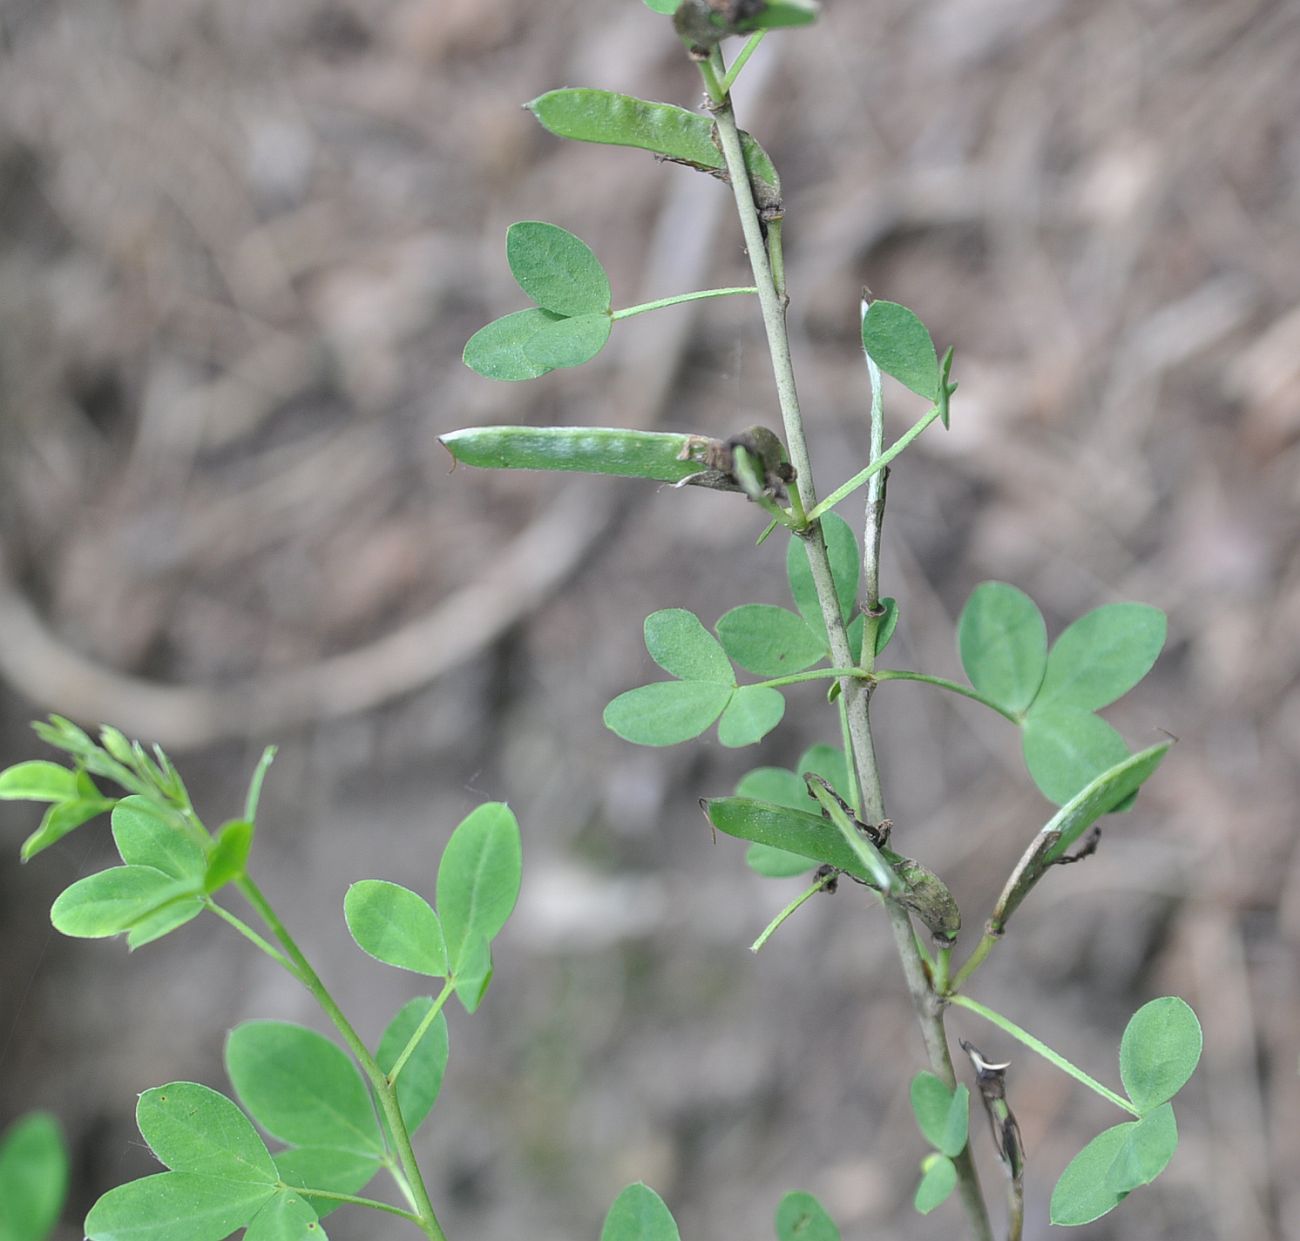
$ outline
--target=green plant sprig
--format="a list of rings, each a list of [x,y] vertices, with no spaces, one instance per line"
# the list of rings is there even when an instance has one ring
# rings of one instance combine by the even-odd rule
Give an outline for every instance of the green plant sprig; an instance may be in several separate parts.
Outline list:
[[[364,880],[350,888],[343,912],[358,947],[389,965],[445,979],[439,997],[410,1000],[390,1023],[376,1053],[367,1047],[248,870],[255,820],[234,820],[212,834],[195,813],[179,776],[162,750],[150,754],[106,728],[98,744],[69,722],[55,718],[40,734],[74,758],[73,770],[40,759],[0,771],[0,799],[49,801],[52,810],[27,847],[34,854],[80,824],[83,804],[111,810],[113,838],[124,865],[80,879],[56,899],[51,914],[56,930],[92,939],[125,933],[130,947],[142,947],[210,910],[307,988],[352,1055],[311,1030],[281,1023],[245,1022],[227,1040],[227,1069],[244,1108],[205,1086],[181,1082],[146,1091],[136,1112],[142,1135],[168,1171],[108,1191],[86,1216],[85,1235],[94,1241],[143,1232],[158,1236],[194,1218],[210,1219],[208,1236],[247,1225],[261,1241],[293,1241],[318,1227],[318,1215],[341,1203],[383,1210],[411,1222],[431,1241],[446,1241],[413,1150],[411,1134],[429,1113],[441,1083],[448,1045],[443,1007],[453,993],[470,1013],[480,1004],[492,974],[490,946],[514,907],[520,880],[519,826],[504,805],[482,805],[454,830],[437,867],[438,913],[416,893],[381,880]],[[381,1168],[389,1172],[410,1209],[403,1210],[356,1193]],[[266,929],[269,939],[215,899],[226,886],[238,891]],[[268,748],[253,771],[244,813],[256,817],[264,779],[274,752]],[[110,778],[125,774],[129,796],[110,798],[88,782],[89,771]],[[272,1156],[252,1126],[254,1120],[289,1147]],[[67,805],[78,809],[77,821],[67,818],[51,833],[51,815]],[[219,1152],[206,1143],[211,1132],[230,1148]]]
[[[639,149],[725,179],[732,188],[754,285],[700,290],[614,311],[607,273],[588,245],[557,225],[523,220],[507,232],[506,261],[532,306],[487,324],[466,343],[465,363],[485,377],[520,381],[581,364],[600,353],[615,322],[679,303],[754,292],[764,325],[785,438],[757,426],[726,439],[614,428],[470,428],[441,437],[455,461],[482,467],[584,471],[742,493],[771,519],[759,543],[780,524],[791,531],[786,570],[796,609],[746,603],[722,615],[711,634],[693,612],[666,607],[645,619],[646,651],[671,678],[626,691],[605,708],[606,726],[635,744],[672,745],[716,728],[724,746],[754,745],[782,722],[786,686],[828,679],[842,747],[812,746],[794,768],[755,768],[730,796],[700,801],[715,830],[748,842],[747,864],[769,878],[816,874],[753,942],[755,953],[806,902],[844,876],[873,889],[886,912],[931,1069],[913,1077],[910,1102],[927,1144],[914,1205],[927,1214],[957,1189],[975,1241],[992,1241],[990,1221],[969,1149],[969,1089],[956,1081],[944,1021],[949,1006],[974,1012],[1130,1114],[1079,1151],[1052,1191],[1051,1221],[1072,1226],[1101,1216],[1164,1169],[1178,1141],[1171,1100],[1197,1066],[1202,1036],[1194,1012],[1176,996],[1149,1001],[1127,1023],[1118,1057],[1127,1100],[964,990],[1032,889],[1057,867],[1093,850],[1101,816],[1126,810],[1167,753],[1167,742],[1134,753],[1099,713],[1144,678],[1165,642],[1164,614],[1141,603],[1110,603],[1081,616],[1051,643],[1039,608],[1013,585],[986,581],[974,589],[957,624],[957,648],[969,685],[928,673],[875,667],[900,621],[897,600],[881,596],[878,570],[889,467],[932,422],[950,423],[952,348],[940,356],[924,323],[907,307],[867,296],[859,318],[870,393],[868,464],[819,503],[801,416],[786,324],[781,182],[769,155],[737,126],[729,91],[768,30],[815,21],[815,0],[644,0],[673,21],[709,92],[708,117],[670,105],[583,87],[551,91],[525,105],[545,128],[563,138]],[[169,1171],[106,1193],[85,1221],[91,1241],[176,1223],[164,1214],[176,1192],[261,1241],[299,1241],[334,1204],[382,1209],[445,1241],[410,1144],[439,1090],[449,1048],[445,1007],[453,993],[472,1014],[492,979],[491,944],[514,908],[522,868],[518,824],[504,805],[481,806],[454,830],[437,867],[436,907],[417,892],[383,880],[360,880],[347,891],[343,914],[356,945],[381,963],[443,981],[438,997],[416,996],[391,1020],[376,1051],[367,1048],[247,870],[270,749],[251,777],[243,817],[208,832],[171,760],[106,726],[97,740],[57,716],[38,733],[74,759],[72,769],[38,760],[0,772],[0,798],[49,803],[40,825],[21,848],[24,861],[106,812],[123,865],[73,883],[50,911],[57,930],[83,938],[124,934],[136,949],[211,910],[309,990],[352,1055],[303,1026],[247,1022],[227,1040],[226,1066],[242,1106],[206,1087],[181,1081],[145,1092],[136,1113],[142,1135]],[[925,682],[984,705],[1019,729],[1028,775],[1058,810],[1024,847],[970,955],[953,971],[961,913],[941,877],[891,848],[869,712],[875,689],[887,680]],[[639,1183],[622,1191],[608,1212],[600,1241],[681,1241],[670,1211],[654,1191]],[[1009,1236],[1020,1235],[1024,1163],[1000,1067],[972,1060],[1010,1179]],[[840,1241],[834,1222],[808,1193],[783,1197],[774,1218],[778,1241]],[[929,412],[885,448],[883,374],[930,402]],[[358,1194],[380,1168],[390,1172],[410,1211]],[[833,507],[865,487],[862,545]],[[215,900],[227,886],[242,893],[270,939]],[[750,36],[729,68],[721,44],[730,35]],[[9,1187],[9,1137],[0,1146],[0,1201]],[[252,1123],[288,1145],[272,1156]],[[115,781],[129,796],[102,793],[98,778]],[[312,1153],[322,1131],[335,1135],[335,1146]],[[737,666],[761,679],[741,685]],[[230,1140],[213,1150],[207,1132]]]

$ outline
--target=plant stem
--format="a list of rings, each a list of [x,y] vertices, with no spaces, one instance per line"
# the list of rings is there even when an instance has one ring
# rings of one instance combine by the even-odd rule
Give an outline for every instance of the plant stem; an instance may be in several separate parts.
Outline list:
[[[1131,1102],[1107,1088],[1051,1048],[999,1013],[964,995],[955,995],[949,998],[949,1003],[969,1010],[981,1016],[1069,1075],[1118,1107],[1140,1119],[1141,1113]]]
[[[723,87],[719,72],[721,65],[721,54],[715,49],[709,59],[696,62],[701,74],[710,98],[715,105],[720,104],[727,98],[727,92]]]
[[[295,967],[299,978],[338,1031],[370,1083],[397,1148],[396,1154],[411,1191],[417,1213],[414,1218],[423,1232],[433,1241],[448,1241],[438,1222],[413,1150],[409,1134],[397,1100],[396,1091],[267,900],[248,876],[236,880],[237,887],[261,917]]]
[[[785,300],[774,279],[729,97],[716,103],[714,113],[718,137],[730,180],[758,294],[791,463],[797,471],[797,489],[812,524],[803,539],[826,627],[834,666],[849,667],[853,661],[821,527],[814,519],[830,505],[817,506],[810,461],[799,407],[785,318]],[[884,903],[932,1068],[951,1089],[956,1081],[945,1035],[941,1004],[934,994],[917,947],[909,914],[895,901],[886,899]],[[870,686],[847,676],[840,683],[862,803],[860,811],[867,822],[879,822],[886,816],[869,719]],[[968,1145],[954,1161],[963,1204],[975,1241],[992,1241],[991,1227]],[[871,471],[879,471],[901,447],[897,445],[872,462]],[[866,553],[877,558],[878,546]]]
[[[316,1198],[366,1207],[398,1216],[418,1226],[423,1227],[423,1222],[418,1215],[380,1200],[311,1188],[300,1188],[293,1186],[295,1192],[307,1198]]]
[[[255,823],[264,778],[277,753],[277,746],[267,746],[261,756],[251,778],[246,800],[244,819],[250,823]]]
[[[727,95],[746,64],[763,40],[766,34],[766,30],[760,30],[750,37],[737,55],[735,60],[723,76],[720,82],[722,94]]]
[[[752,286],[739,286],[704,290],[670,296],[612,312],[611,318],[615,321],[681,303],[711,298],[756,293],[757,289]]]
[[[892,461],[897,456],[930,425],[942,416],[941,406],[935,406],[865,468],[809,511],[808,517],[811,522],[832,508]]]
[[[876,651],[876,643],[881,615],[879,592],[879,560],[885,500],[886,470],[880,469],[869,480],[866,501],[863,547],[864,611],[865,619],[862,649],[861,666],[868,671],[873,670]],[[871,391],[870,422],[870,461],[874,464],[883,454],[883,396],[880,370],[864,351]]]
[[[864,675],[861,669],[851,665],[846,667],[836,667],[789,674],[755,683],[760,686],[777,688],[787,685],[823,679],[854,677],[859,679]]]
[[[870,678],[876,682],[897,681],[914,681],[935,686],[966,697],[995,711],[1013,723],[1018,725],[1023,721],[1017,714],[1005,708],[972,688],[941,677],[911,671],[890,669],[873,672]]]
[[[402,1070],[453,992],[455,983],[447,979],[441,992],[417,1027],[387,1074],[387,1081],[394,1085]]]
[[[284,968],[295,978],[302,981],[297,967],[282,953],[235,915],[209,898],[206,903],[207,908],[224,920],[259,949]]]
[[[955,994],[980,966],[1002,936],[987,928],[980,941],[952,978],[946,990],[948,994]]]
[[[814,883],[793,900],[777,914],[750,947],[751,952],[757,953],[761,949],[776,930],[805,902],[825,888],[828,881],[826,877],[819,877]]]

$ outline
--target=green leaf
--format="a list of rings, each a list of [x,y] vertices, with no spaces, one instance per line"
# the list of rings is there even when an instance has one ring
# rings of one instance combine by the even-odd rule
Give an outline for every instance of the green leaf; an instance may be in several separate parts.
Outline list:
[[[151,867],[175,879],[187,881],[196,886],[202,881],[207,864],[202,847],[182,830],[175,818],[156,804],[141,796],[133,795],[122,799],[113,807],[111,821],[112,833],[120,856],[125,864]]]
[[[276,1191],[271,1185],[231,1181],[183,1172],[166,1172],[139,1179],[110,1190],[97,1201],[85,1219],[84,1230],[88,1241],[220,1241],[247,1224]]]
[[[574,88],[549,91],[526,105],[543,126],[556,135],[568,139],[651,151],[665,158],[703,170],[724,172],[726,163],[713,136],[713,123],[705,116],[674,105],[650,101],[618,93],[587,88]],[[760,206],[779,202],[781,195],[780,179],[769,156],[750,135],[741,131],[742,146],[747,168]]]
[[[802,26],[815,22],[821,7],[813,0],[768,0],[760,12],[736,22],[736,30],[740,33],[749,33],[759,30]]]
[[[1012,585],[991,581],[979,584],[970,595],[959,620],[957,634],[960,659],[973,687],[1009,711],[1019,713],[1029,709],[1042,683],[1047,661],[1047,630],[1041,613],[1030,597]]]
[[[1022,737],[1024,756],[1030,775],[1044,796],[1059,805],[1067,803],[1094,780],[1129,757],[1128,747],[1119,733],[1100,717],[1085,709],[1061,705],[1040,709],[1036,702],[1023,724]]]
[[[765,677],[777,677],[802,671],[825,657],[824,645],[799,616],[784,608],[766,605],[742,605],[727,612],[717,621],[716,630],[723,647],[732,660],[754,674]]]
[[[840,1232],[829,1215],[814,1196],[806,1192],[794,1191],[784,1196],[778,1206],[775,1217],[775,1229],[779,1241],[840,1241]]]
[[[705,799],[701,804],[713,826],[728,835],[802,855],[818,863],[829,864],[876,887],[860,858],[835,827],[820,816],[743,797]],[[894,898],[917,915],[936,938],[951,942],[960,926],[960,914],[946,886],[926,867],[882,847],[879,851],[903,882]]]
[[[608,704],[602,716],[606,727],[625,740],[637,744],[652,746],[669,746],[694,738],[708,729],[727,706],[734,692],[732,687],[716,682],[694,681],[668,681],[649,684],[623,693]]]
[[[113,808],[114,800],[97,798],[62,802],[53,804],[47,809],[37,830],[26,839],[21,847],[20,858],[25,862],[72,831]]]
[[[430,1113],[439,1094],[449,1056],[449,1034],[445,1016],[440,1013],[434,1020],[409,1058],[397,1080],[398,1101],[409,1132],[412,1136]],[[388,1073],[434,1002],[430,997],[416,997],[406,1003],[392,1020],[382,1036],[377,1053],[377,1060],[383,1072]]]
[[[1145,1115],[1128,1130],[1123,1143],[1106,1173],[1106,1187],[1118,1195],[1151,1182],[1166,1168],[1176,1150],[1178,1141],[1177,1125],[1172,1105],[1167,1102]]]
[[[829,511],[820,520],[826,543],[842,617],[847,619],[856,602],[861,564],[856,536],[843,518]],[[827,642],[821,609],[803,541],[792,536],[787,553],[787,570],[792,594],[797,607],[811,631],[824,646]]]
[[[175,898],[134,923],[127,933],[128,950],[133,951],[170,933],[197,917],[204,909],[202,898],[195,894],[185,894]]]
[[[803,775],[810,773],[822,776],[838,793],[847,798],[850,786],[848,768],[843,751],[836,747],[825,745],[814,745],[801,756],[796,768],[801,784]],[[808,796],[806,783],[803,787],[804,801],[791,807],[797,809],[806,808],[811,800]]]
[[[1111,1167],[1138,1122],[1125,1122],[1105,1130],[1085,1146],[1068,1165],[1054,1187],[1050,1203],[1050,1219],[1053,1224],[1075,1226],[1088,1223],[1108,1213],[1127,1195],[1108,1188],[1107,1177]]]
[[[83,938],[102,938],[126,931],[139,921],[180,897],[195,895],[195,883],[176,879],[150,866],[123,866],[108,869],[78,881],[62,892],[51,907],[51,920],[56,929],[67,936]]]
[[[668,1208],[654,1191],[642,1183],[636,1183],[624,1189],[615,1200],[608,1213],[601,1234],[601,1241],[680,1241],[678,1229]]]
[[[358,1195],[382,1167],[377,1158],[327,1147],[293,1147],[275,1153],[273,1157],[280,1179],[286,1184],[300,1190],[311,1188],[339,1194]],[[322,1218],[343,1204],[337,1200],[307,1195],[318,1217]]]
[[[736,785],[737,796],[766,802],[799,810],[808,810],[812,804],[804,781],[792,771],[776,767],[759,767],[745,774]]]
[[[434,910],[422,896],[400,885],[381,880],[364,880],[350,886],[345,896],[344,910],[347,926],[358,947],[377,960],[396,967],[436,977],[446,977],[448,970],[447,953],[440,922]]]
[[[649,614],[644,623],[644,638],[648,653],[661,668],[682,680],[712,682],[734,688],[736,682],[732,667],[723,648],[693,613],[683,609],[665,609]]]
[[[139,1099],[135,1115],[140,1132],[156,1156],[170,1170],[234,1181],[270,1185],[277,1182],[276,1166],[249,1119],[229,1098],[203,1085],[187,1082],[175,1082],[143,1092]]]
[[[612,317],[604,311],[560,319],[544,327],[528,339],[524,346],[524,353],[529,360],[550,370],[577,367],[591,360],[604,348],[612,329]]]
[[[7,1241],[43,1241],[56,1224],[67,1194],[68,1176],[68,1158],[58,1123],[50,1113],[34,1111],[14,1122],[0,1138],[0,1237]]]
[[[1173,1097],[1192,1075],[1200,1058],[1203,1038],[1199,1021],[1190,1006],[1179,997],[1169,996],[1153,1000],[1142,1006],[1128,1023],[1121,1041],[1120,1054],[1121,1078],[1131,1101],[1144,1115]]]
[[[500,932],[515,907],[521,883],[522,849],[520,830],[516,818],[505,803],[484,803],[471,812],[454,830],[444,850],[436,876],[436,901],[445,941],[448,964],[453,973],[461,974],[474,940],[481,938],[489,943]]]
[[[615,428],[491,426],[460,429],[438,437],[457,462],[480,468],[582,472],[676,483],[701,473],[702,463],[690,454],[701,438],[678,433],[636,431]]]
[[[964,1085],[959,1085],[953,1090],[934,1074],[922,1071],[915,1076],[911,1084],[910,1095],[913,1111],[922,1134],[940,1153],[955,1158],[965,1147],[968,1135],[969,1091]]]
[[[244,820],[234,820],[223,825],[218,833],[214,847],[210,855],[204,880],[204,889],[209,895],[244,875],[254,836],[254,824]]]
[[[939,400],[940,368],[935,348],[929,332],[914,312],[898,304],[877,299],[869,304],[862,322],[862,344],[868,355],[880,369],[897,379],[911,390],[932,401]]]
[[[560,320],[561,316],[536,308],[529,308],[498,318],[477,331],[466,344],[463,353],[463,361],[468,367],[484,377],[506,381],[521,381],[536,378],[548,373],[550,368],[539,364],[530,359],[525,349],[529,341],[544,328]]]
[[[1131,799],[1138,789],[1159,765],[1172,743],[1166,742],[1133,755],[1100,775],[1061,808],[1037,835],[1009,878],[995,908],[990,924],[995,933],[1000,933],[1011,915],[1050,866],[1066,854],[1079,838],[1097,819]]]
[[[384,1149],[369,1092],[353,1063],[341,1049],[317,1032],[295,1024],[272,1021],[249,1021],[235,1028],[226,1039],[225,1059],[228,1074],[244,1108],[270,1135],[292,1145],[321,1145],[381,1157]]]
[[[494,969],[489,940],[482,935],[468,940],[458,970],[454,978],[454,992],[467,1013],[474,1013],[484,997],[493,976]]]
[[[1033,708],[1063,706],[1095,710],[1110,704],[1134,687],[1150,670],[1164,645],[1167,624],[1163,611],[1137,602],[1101,606],[1075,621],[1058,638],[1048,656],[1046,671]]]
[[[645,5],[654,11],[661,14],[671,15],[675,10],[680,0],[644,0]]]
[[[785,710],[785,699],[778,689],[763,686],[748,685],[737,688],[718,721],[719,740],[725,747],[736,748],[757,743],[781,721]]]
[[[1173,743],[1163,742],[1127,758],[1104,772],[1059,810],[1042,830],[1044,834],[1055,832],[1060,835],[1047,854],[1047,861],[1053,862],[1069,850],[1084,832],[1101,816],[1130,799],[1160,764]]]
[[[522,221],[509,226],[506,243],[507,261],[517,282],[526,294],[543,309],[562,316],[582,316],[610,311],[611,294],[608,277],[592,250],[575,235],[555,225],[538,221]]]
[[[0,800],[25,800],[59,802],[78,799],[81,795],[78,786],[76,772],[53,762],[36,760],[21,763],[0,772]]]
[[[248,1227],[242,1241],[327,1241],[324,1230],[319,1226],[317,1213],[304,1197],[295,1192],[281,1190],[261,1208]]]
[[[957,1183],[956,1169],[951,1159],[941,1154],[933,1153],[923,1162],[923,1174],[914,1199],[914,1206],[917,1212],[924,1215],[933,1211],[949,1197]]]
[[[810,805],[806,784],[800,776],[789,770],[775,767],[761,767],[748,772],[736,785],[736,794],[741,797],[764,801],[802,811]],[[749,867],[765,877],[782,878],[805,874],[815,863],[801,855],[767,845],[753,844],[747,851],[745,860]],[[848,789],[847,773],[842,753],[835,748],[823,745],[811,747],[801,758],[798,764],[799,772],[813,772],[822,776],[837,790]]]
[[[899,616],[899,612],[896,599],[892,597],[882,597],[879,602],[885,611],[877,626],[875,648],[875,652],[878,657],[889,644],[896,630]],[[860,649],[861,641],[859,637],[855,651],[855,656],[860,660]]]
[[[770,878],[784,878],[802,875],[812,869],[814,863],[809,859],[797,854],[762,844],[751,844],[746,852],[745,861],[747,866],[760,875]]]

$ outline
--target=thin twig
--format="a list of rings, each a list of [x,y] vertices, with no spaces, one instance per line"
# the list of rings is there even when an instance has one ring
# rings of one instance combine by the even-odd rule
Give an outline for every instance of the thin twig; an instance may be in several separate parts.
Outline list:
[[[791,462],[796,467],[798,494],[809,514],[815,511],[816,495],[799,406],[785,318],[785,303],[776,286],[752,192],[735,117],[729,97],[713,107],[718,137],[729,175],[758,293]],[[942,1007],[934,993],[917,948],[910,917],[900,903],[886,899],[884,903],[931,1066],[950,1087],[956,1082],[943,1023]],[[840,681],[862,804],[858,810],[868,822],[879,822],[886,816],[869,717],[870,689],[855,678]],[[820,523],[814,523],[804,537],[811,573],[819,597],[834,665],[849,667],[853,662]],[[993,1241],[987,1210],[968,1146],[956,1160],[959,1192],[976,1241]],[[878,545],[867,554],[878,558]],[[874,565],[869,580],[875,581]]]

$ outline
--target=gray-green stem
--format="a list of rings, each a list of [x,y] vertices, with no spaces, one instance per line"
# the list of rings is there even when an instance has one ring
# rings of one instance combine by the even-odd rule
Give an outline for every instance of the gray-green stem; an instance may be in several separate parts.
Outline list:
[[[785,318],[785,299],[778,293],[764,240],[729,96],[713,104],[719,143],[725,160],[752,269],[765,328],[790,459],[796,470],[798,493],[809,516],[818,513],[810,461],[800,413]],[[909,915],[899,903],[886,899],[885,906],[932,1069],[951,1088],[956,1081],[943,1024],[942,1005],[933,990],[917,947]],[[845,677],[840,683],[862,804],[860,811],[867,822],[880,822],[886,815],[869,719],[870,688],[857,679]],[[840,609],[821,526],[815,522],[804,537],[811,571],[825,622],[834,666],[849,667],[854,662]],[[955,1161],[959,1190],[975,1241],[993,1241],[987,1211],[968,1146]],[[721,55],[705,75],[706,85],[718,85]],[[866,554],[878,557],[878,546]]]
[[[393,1138],[399,1163],[409,1187],[420,1228],[431,1241],[448,1241],[437,1219],[412,1147],[410,1137],[398,1103],[396,1091],[269,903],[250,878],[246,876],[236,881],[236,886],[261,918],[293,964],[296,974],[338,1031],[370,1083]]]

